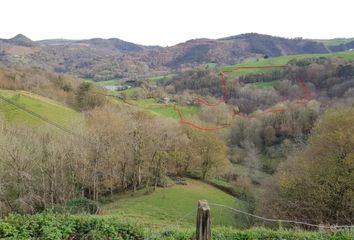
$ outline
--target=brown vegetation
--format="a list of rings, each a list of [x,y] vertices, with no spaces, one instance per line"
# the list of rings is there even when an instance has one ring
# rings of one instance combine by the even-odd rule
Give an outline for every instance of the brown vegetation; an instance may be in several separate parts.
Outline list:
[[[354,128],[354,112],[353,108],[332,111],[328,112],[314,129],[309,141],[308,146],[302,151],[289,158],[286,162],[282,163],[273,180],[270,184],[263,202],[264,206],[263,210],[274,216],[319,223],[336,225],[352,224],[354,217],[354,193],[353,189],[354,183],[354,140],[353,136]]]
[[[75,135],[71,135],[48,128],[32,129],[25,127],[12,127],[1,121],[0,136],[0,192],[1,214],[17,211],[24,212],[34,212],[80,196],[84,196],[96,200],[103,196],[130,189],[134,191],[143,187],[155,187],[167,185],[169,177],[183,176],[191,172],[195,177],[208,178],[220,173],[227,162],[225,143],[213,135],[201,135],[201,133],[181,128],[174,120],[153,118],[141,112],[132,112],[125,109],[120,110],[115,107],[106,106],[100,109],[96,108],[91,111],[86,111],[85,123],[75,123]]]

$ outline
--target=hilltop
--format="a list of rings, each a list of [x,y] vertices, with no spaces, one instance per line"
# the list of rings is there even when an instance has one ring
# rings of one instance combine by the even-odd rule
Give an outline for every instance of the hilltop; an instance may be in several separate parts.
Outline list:
[[[10,39],[4,41],[10,44],[21,46],[28,47],[33,47],[37,45],[37,43],[33,41],[24,35],[23,34],[19,34],[14,37]]]

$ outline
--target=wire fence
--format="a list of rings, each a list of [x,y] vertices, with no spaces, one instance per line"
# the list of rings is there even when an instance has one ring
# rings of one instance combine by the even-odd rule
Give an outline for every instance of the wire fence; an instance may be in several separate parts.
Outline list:
[[[261,216],[253,214],[225,205],[217,203],[209,203],[209,206],[214,206],[223,208],[231,211],[237,214],[240,214],[257,219],[267,222],[276,223],[284,223],[293,224],[310,227],[321,229],[354,229],[354,225],[336,225],[328,226],[321,224],[315,224],[302,221],[291,220],[277,219],[268,218]],[[192,214],[196,214],[198,208],[193,209],[193,210],[188,212],[180,218],[170,225],[167,226],[157,232],[152,234],[148,237],[145,239],[149,240],[160,237],[171,231],[176,229],[181,223],[184,220]],[[213,212],[213,209],[210,210]],[[213,214],[212,217],[213,219]]]
[[[153,234],[146,238],[145,239],[147,240],[156,238],[162,236],[166,233],[174,229],[180,225],[180,223],[192,214],[195,213],[196,215],[197,208],[192,209],[194,210],[188,212],[180,218],[170,225],[169,225],[161,230]]]
[[[322,228],[332,229],[334,228],[338,229],[343,228],[354,228],[354,225],[338,225],[328,226],[321,224],[317,224],[309,223],[302,221],[291,220],[277,219],[268,218],[249,213],[235,208],[221,204],[215,203],[209,203],[210,206],[216,206],[225,208],[237,213],[252,217],[258,219],[268,222],[285,223],[294,224],[311,227]]]
[[[46,118],[19,104],[12,100],[7,98],[0,95],[0,99],[9,104],[10,105],[14,106],[15,108],[19,109],[32,116],[55,127],[68,134],[72,135],[76,135],[74,132],[59,124]]]
[[[78,133],[77,133],[66,127],[43,116],[29,109],[24,106],[19,104],[12,100],[1,95],[0,96],[0,100],[1,100],[14,107],[20,110],[37,119],[41,120],[41,121],[50,125],[60,130],[66,134],[73,136],[77,138],[86,139],[91,143],[95,143],[92,139],[84,138],[86,137],[82,135]]]

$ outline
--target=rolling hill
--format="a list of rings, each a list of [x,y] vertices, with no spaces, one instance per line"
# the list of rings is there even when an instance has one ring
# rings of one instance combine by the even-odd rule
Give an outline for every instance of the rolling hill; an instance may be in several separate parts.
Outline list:
[[[354,38],[336,38],[332,39],[317,39],[313,41],[317,41],[322,43],[326,46],[328,47],[341,45],[342,44],[346,44],[351,42],[354,41]]]
[[[341,52],[321,54],[308,54],[292,55],[282,56],[271,58],[264,59],[262,58],[258,59],[253,58],[246,60],[239,64],[235,64],[222,67],[224,71],[231,71],[238,67],[245,66],[267,66],[286,65],[289,61],[294,60],[299,60],[309,58],[339,58],[347,60],[354,60],[354,51],[349,51],[345,52]],[[251,74],[256,74],[275,70],[273,69],[240,69],[231,73],[237,75]]]
[[[239,63],[249,58],[259,58],[265,56],[273,57],[294,54],[327,53],[332,52],[323,42],[299,38],[291,39],[253,33],[249,33],[218,39],[195,39],[169,47],[145,46],[128,42],[118,39],[102,39],[98,38],[85,40],[68,40],[62,39],[34,41],[20,34],[11,39],[0,39],[0,63],[9,64],[13,63],[22,64],[28,64],[60,73],[68,73],[77,75],[81,77],[95,79],[96,81],[109,80],[117,78],[137,78],[144,76],[161,75],[176,70],[193,67],[202,64],[214,63],[225,65]]]
[[[322,43],[331,51],[346,51],[354,48],[354,38],[333,38],[335,39],[319,40],[314,40],[321,43]]]

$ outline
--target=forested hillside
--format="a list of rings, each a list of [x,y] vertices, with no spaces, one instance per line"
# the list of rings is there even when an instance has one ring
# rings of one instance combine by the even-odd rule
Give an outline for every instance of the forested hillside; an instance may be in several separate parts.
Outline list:
[[[289,39],[253,33],[249,33],[220,39],[195,39],[169,47],[145,46],[128,42],[118,39],[102,39],[98,38],[86,40],[66,40],[62,39],[52,40],[33,41],[21,34],[9,39],[0,39],[0,62],[8,64],[32,65],[60,73],[66,73],[75,74],[84,78],[89,78],[99,81],[121,78],[138,79],[144,76],[151,76],[210,63],[219,64],[234,64],[249,58],[265,57],[272,57],[285,55],[311,53],[327,53],[333,51],[344,51],[350,49],[350,46],[339,45],[327,47],[321,42],[299,38]]]
[[[191,229],[195,224],[197,200],[209,200],[213,222],[213,239],[351,239],[354,214],[354,165],[354,128],[354,55],[352,51],[328,53],[328,48],[321,43],[299,39],[286,39],[254,34],[245,34],[217,40],[200,39],[167,48],[142,46],[115,39],[97,39],[77,41],[61,40],[32,41],[22,35],[0,42],[0,141],[0,238],[19,239],[43,238],[52,239],[193,239]],[[231,228],[252,228],[244,231]],[[281,230],[269,230],[280,226]],[[332,229],[325,232],[317,229]],[[312,230],[307,232],[292,229]]]

